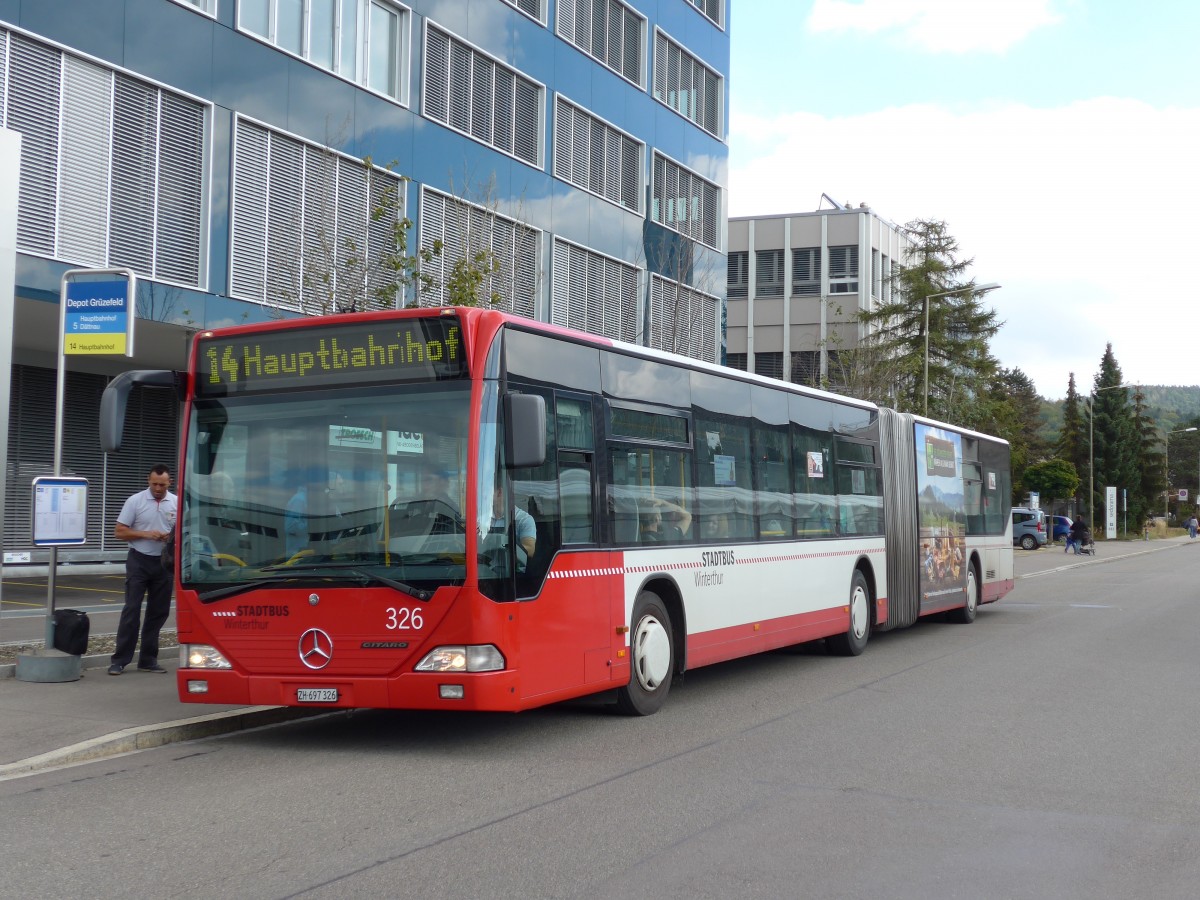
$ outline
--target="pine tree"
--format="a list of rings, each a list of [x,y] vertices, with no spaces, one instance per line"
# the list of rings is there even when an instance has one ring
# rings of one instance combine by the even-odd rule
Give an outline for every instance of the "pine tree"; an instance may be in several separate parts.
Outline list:
[[[1080,475],[1080,488],[1075,495],[1075,510],[1081,510],[1080,500],[1086,487],[1089,463],[1088,422],[1084,416],[1083,402],[1077,390],[1074,371],[1069,374],[1068,390],[1063,406],[1063,423],[1055,449],[1058,457],[1072,464],[1075,470]]]
[[[893,404],[902,411],[924,412],[927,389],[929,416],[976,428],[988,420],[988,403],[998,366],[987,344],[1002,324],[993,310],[983,307],[973,281],[963,280],[972,260],[958,260],[959,245],[943,221],[916,220],[903,227],[912,248],[908,263],[893,276],[892,300],[859,315],[870,336],[871,352],[896,361],[891,371]],[[926,349],[926,319],[928,323],[928,380],[925,376]]]
[[[1137,470],[1138,461],[1137,434],[1127,388],[1122,386],[1123,376],[1109,343],[1102,358],[1100,370],[1095,377],[1092,395],[1092,456],[1094,468],[1093,493],[1088,507],[1094,521],[1104,504],[1104,489],[1110,486],[1118,488],[1118,498],[1122,489],[1128,490],[1141,483]]]
[[[1136,484],[1130,492],[1128,515],[1130,528],[1137,530],[1146,519],[1154,515],[1167,488],[1164,480],[1166,461],[1160,449],[1160,432],[1150,416],[1143,392],[1138,387],[1134,395],[1133,425],[1136,442],[1135,453],[1137,457],[1136,470]]]

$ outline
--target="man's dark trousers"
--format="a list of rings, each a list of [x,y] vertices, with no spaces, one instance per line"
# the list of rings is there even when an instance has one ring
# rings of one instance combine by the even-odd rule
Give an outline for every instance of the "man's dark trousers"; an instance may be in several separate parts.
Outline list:
[[[157,664],[160,632],[169,615],[172,588],[170,572],[164,569],[160,557],[147,555],[130,548],[126,563],[125,603],[119,622],[115,651],[112,657],[112,663],[125,666],[131,662],[138,635],[142,601],[146,596],[146,614],[141,626],[141,642],[138,667],[149,667]]]

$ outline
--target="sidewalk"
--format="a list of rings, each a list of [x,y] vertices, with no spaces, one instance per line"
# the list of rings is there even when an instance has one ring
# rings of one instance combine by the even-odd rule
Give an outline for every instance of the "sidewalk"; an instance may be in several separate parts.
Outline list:
[[[174,674],[179,660],[168,650],[160,660],[171,674],[163,675],[139,672],[131,667],[118,677],[107,676],[108,656],[85,657],[80,681],[53,684],[18,681],[13,675],[14,666],[0,666],[0,779],[65,764],[93,760],[133,751],[266,725],[297,718],[331,713],[328,709],[223,706],[181,703],[178,699]],[[1102,564],[1135,554],[1177,549],[1182,546],[1200,546],[1186,537],[1142,542],[1100,542],[1097,556],[1070,556],[1052,545],[1036,551],[1015,550],[1017,580],[1075,567]]]
[[[174,675],[178,662],[165,654],[162,663],[169,671],[168,675],[139,672],[131,666],[119,677],[107,676],[108,657],[84,657],[82,677],[75,682],[45,683],[19,681],[8,672],[0,675],[0,778],[65,764],[93,760],[135,750],[241,730],[330,711],[280,707],[246,707],[180,703]]]

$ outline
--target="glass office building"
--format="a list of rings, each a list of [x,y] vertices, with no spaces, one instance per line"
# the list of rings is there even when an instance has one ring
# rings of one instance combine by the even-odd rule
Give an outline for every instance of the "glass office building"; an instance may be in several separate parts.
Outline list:
[[[124,554],[110,535],[121,504],[155,462],[175,463],[175,405],[167,391],[135,391],[126,452],[105,458],[95,437],[99,397],[108,379],[125,368],[181,368],[191,334],[200,329],[363,306],[445,302],[445,281],[456,261],[484,249],[494,264],[483,291],[516,314],[720,362],[721,320],[726,274],[728,71],[728,0],[7,0],[0,0],[0,126],[21,136],[12,382],[4,540],[10,563],[31,549],[29,482],[51,470],[60,284],[66,269],[123,267],[139,276],[135,358],[72,357],[68,366],[64,468],[93,482],[87,546],[60,552],[60,560],[104,559]],[[355,270],[343,249],[352,243],[368,259],[394,246],[394,223],[409,219],[408,250],[443,248],[426,268],[434,286],[421,295],[387,293],[377,272]],[[320,267],[367,290],[322,294],[309,276]]]

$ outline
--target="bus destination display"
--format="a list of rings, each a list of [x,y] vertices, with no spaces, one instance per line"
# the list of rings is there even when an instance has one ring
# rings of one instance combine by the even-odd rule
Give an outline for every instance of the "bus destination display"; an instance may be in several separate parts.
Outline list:
[[[446,317],[379,321],[203,339],[199,341],[196,380],[196,396],[220,396],[251,391],[303,387],[319,387],[336,384],[409,381],[428,381],[465,377],[468,373],[459,319]]]

